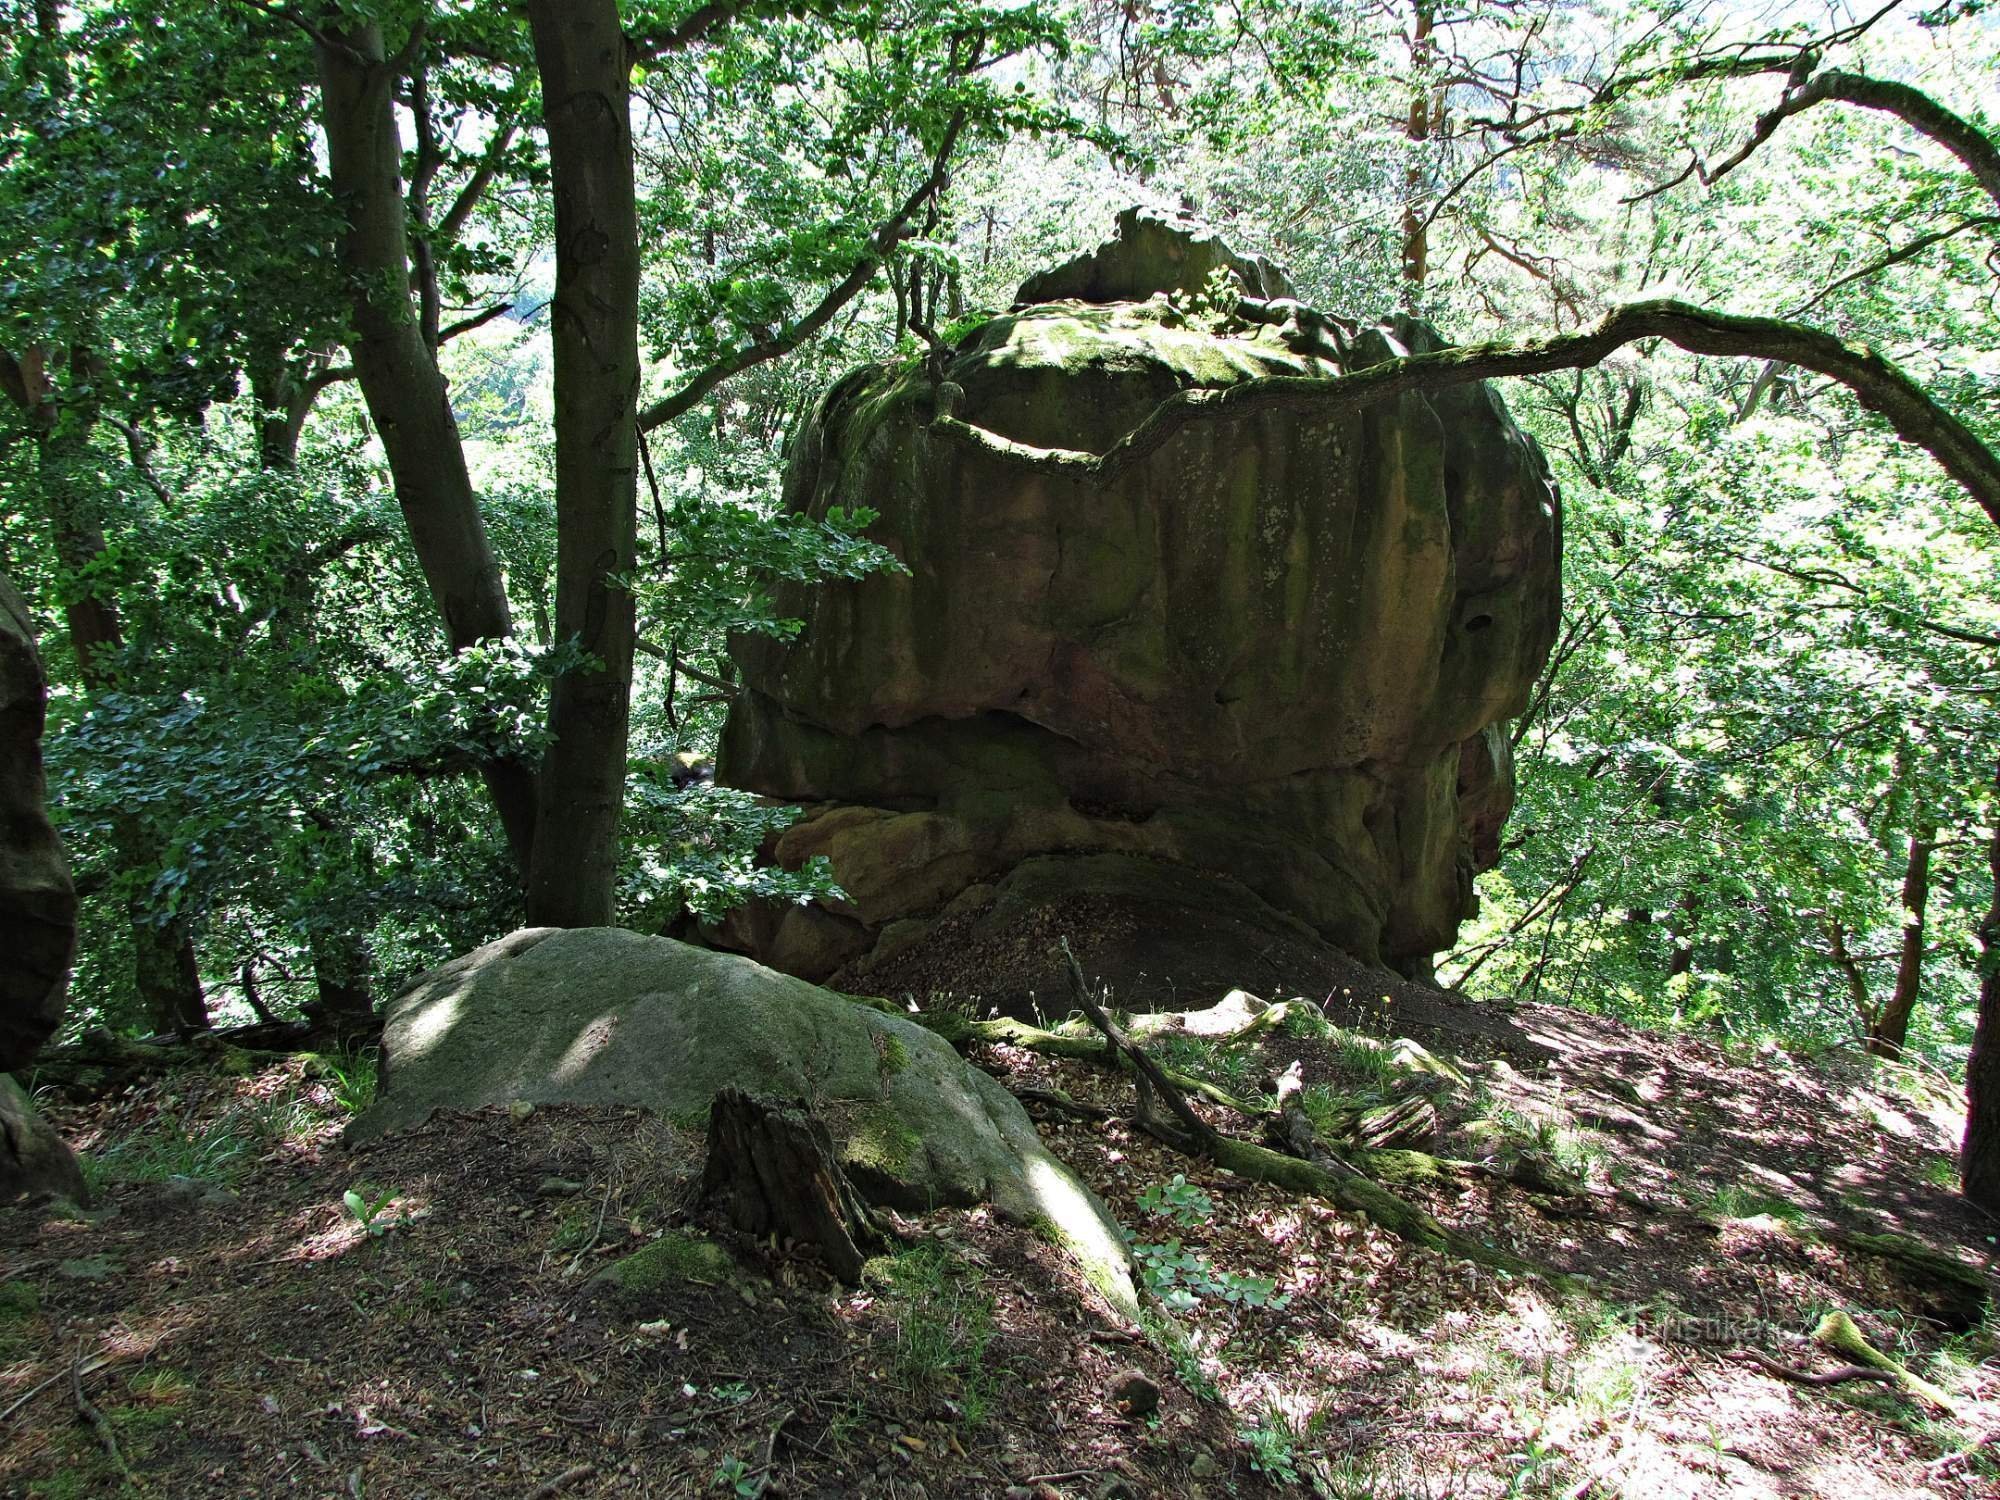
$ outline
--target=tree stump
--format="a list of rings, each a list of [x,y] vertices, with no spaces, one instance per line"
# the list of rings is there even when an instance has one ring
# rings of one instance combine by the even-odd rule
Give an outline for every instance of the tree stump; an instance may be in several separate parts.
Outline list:
[[[828,1267],[847,1284],[858,1284],[867,1252],[883,1248],[888,1240],[839,1166],[826,1125],[799,1101],[787,1104],[764,1101],[731,1086],[718,1093],[711,1107],[707,1157],[702,1184],[703,1198],[725,1197],[733,1225],[757,1236],[775,1232],[818,1247]]]

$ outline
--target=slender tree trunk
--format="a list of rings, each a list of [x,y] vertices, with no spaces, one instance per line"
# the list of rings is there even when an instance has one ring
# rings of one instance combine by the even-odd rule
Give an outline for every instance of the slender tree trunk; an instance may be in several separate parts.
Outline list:
[[[23,385],[25,413],[35,437],[38,473],[59,565],[66,578],[64,617],[82,685],[93,697],[116,689],[124,645],[120,612],[103,579],[90,577],[108,550],[92,504],[93,480],[88,474],[91,433],[96,424],[96,405],[90,394],[92,357],[81,345],[70,352],[66,398],[59,402],[39,351],[22,365],[32,376]],[[135,989],[150,1023],[159,1031],[202,1030],[209,1024],[191,933],[180,920],[158,921],[140,894],[127,901]],[[110,833],[117,864],[129,871],[147,871],[160,861],[158,843],[138,819],[114,818]]]
[[[1978,1021],[1967,1068],[1968,1115],[1961,1156],[1961,1179],[1965,1197],[1989,1211],[2000,1215],[2000,769],[1996,769],[1989,815],[1994,819],[1987,852],[1993,883],[1993,897],[1978,931],[1981,949]]]
[[[1672,946],[1666,973],[1669,980],[1692,971],[1694,956],[1694,933],[1699,920],[1702,902],[1700,892],[1691,888],[1683,893],[1676,904],[1675,914],[1665,924]]]
[[[1401,268],[1405,304],[1414,307],[1420,299],[1428,274],[1427,171],[1423,153],[1432,133],[1437,106],[1432,79],[1437,64],[1437,49],[1434,37],[1435,15],[1432,0],[1415,0],[1410,50],[1412,68],[1410,105],[1406,127],[1409,155],[1406,171],[1401,232]]]
[[[1868,981],[1859,961],[1848,947],[1846,941],[1847,931],[1843,923],[1833,919],[1827,923],[1830,959],[1845,979],[1853,1008],[1864,1037],[1872,1037],[1879,1022],[1878,1010],[1871,996]]]
[[[1893,1059],[1902,1056],[1911,1019],[1920,995],[1930,876],[1930,864],[1936,829],[1923,825],[1910,840],[1901,895],[1903,920],[1898,967],[1891,997],[1869,1030],[1865,1046],[1872,1055]]]
[[[512,619],[498,564],[490,547],[444,380],[412,306],[401,144],[392,95],[399,69],[386,58],[381,27],[372,23],[342,25],[329,13],[328,45],[316,45],[330,181],[348,221],[339,252],[352,291],[354,367],[372,420],[381,438],[411,540],[454,651],[512,634]],[[526,873],[535,829],[534,772],[516,760],[489,761],[480,769],[518,864]]]
[[[349,931],[314,931],[307,941],[317,996],[303,1008],[307,1019],[320,1029],[342,1036],[367,1030],[373,1021],[372,958],[365,935]],[[260,468],[267,472],[288,472],[296,468],[298,442],[312,394],[283,364],[275,361],[253,387],[260,409],[258,448]],[[302,558],[281,584],[282,596],[273,603],[271,622],[274,646],[285,656],[310,643],[316,584],[312,570]],[[313,822],[329,834],[336,828],[331,817],[308,811]],[[245,966],[246,1000],[252,970]]]
[[[555,208],[556,284],[552,318],[558,519],[557,632],[561,639],[577,638],[596,663],[558,678],[551,701],[552,741],[544,757],[536,843],[528,881],[528,919],[536,925],[608,925],[614,921],[618,830],[625,781],[635,623],[633,597],[615,579],[635,567],[639,251],[629,113],[630,60],[615,0],[529,0],[528,8],[542,87]]]

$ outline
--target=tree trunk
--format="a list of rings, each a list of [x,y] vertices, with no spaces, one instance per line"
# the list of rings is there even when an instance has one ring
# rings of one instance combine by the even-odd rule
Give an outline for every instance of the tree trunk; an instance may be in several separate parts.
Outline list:
[[[1406,168],[1401,233],[1401,271],[1404,303],[1413,309],[1420,300],[1428,274],[1428,212],[1425,205],[1428,174],[1423,154],[1431,135],[1438,104],[1431,79],[1437,64],[1437,48],[1434,36],[1435,17],[1432,0],[1415,0],[1410,50],[1411,66],[1411,96],[1406,128],[1409,158]]]
[[[628,99],[631,61],[614,0],[531,0],[528,7],[543,95],[555,209],[556,285],[552,315],[558,522],[557,635],[576,639],[595,661],[556,680],[549,713],[552,738],[541,772],[536,844],[527,879],[528,922],[537,926],[609,925],[615,920],[618,831],[625,779],[635,625],[633,597],[616,579],[635,567],[639,251]]]
[[[346,932],[314,934],[309,944],[316,991],[315,999],[303,1007],[304,1018],[315,1029],[343,1038],[370,1032],[375,1025],[370,951],[362,935]]]
[[[371,1029],[374,1022],[370,948],[362,933],[313,931],[307,942],[317,995],[302,1010],[312,1027],[342,1038]],[[266,472],[288,472],[296,468],[298,440],[314,394],[281,359],[272,359],[252,379],[259,410],[258,451],[260,468]],[[311,643],[316,581],[310,557],[300,557],[287,570],[271,608],[272,643],[287,658]],[[328,833],[335,827],[330,816],[308,809],[308,817]]]
[[[1865,1047],[1871,1055],[1893,1059],[1901,1056],[1906,1043],[1909,1024],[1920,995],[1930,875],[1930,861],[1935,838],[1935,828],[1922,825],[1910,840],[1901,897],[1904,915],[1898,966],[1894,987],[1889,1001],[1869,1029]]]
[[[411,305],[409,251],[394,86],[401,69],[386,59],[381,28],[374,23],[343,25],[330,13],[326,40],[316,45],[331,187],[347,218],[339,253],[352,296],[354,366],[371,418],[381,438],[410,537],[453,650],[512,635],[512,621],[499,567],[489,544],[444,380]],[[526,874],[535,831],[535,790],[532,769],[512,759],[488,762],[480,769],[518,864]]]
[[[867,1253],[883,1248],[887,1240],[838,1164],[826,1126],[801,1103],[782,1105],[759,1100],[731,1086],[719,1091],[711,1105],[707,1155],[701,1194],[725,1199],[734,1225],[753,1236],[775,1233],[819,1247],[827,1267],[849,1284],[858,1284]]]
[[[65,581],[65,620],[81,683],[92,697],[117,689],[124,644],[120,614],[103,578],[91,576],[108,552],[92,501],[94,478],[87,473],[97,408],[91,389],[93,360],[81,344],[69,352],[67,388],[61,401],[47,375],[42,350],[20,363],[31,377],[23,381],[25,413],[36,444],[37,468],[60,571]],[[137,894],[127,903],[136,992],[157,1030],[201,1030],[209,1024],[191,933],[176,919],[158,923]],[[160,848],[137,818],[117,817],[110,830],[117,865],[128,871],[145,871],[158,864]]]
[[[1978,931],[1981,949],[1978,1021],[1967,1068],[1968,1114],[1961,1155],[1961,1182],[1966,1198],[1990,1212],[2000,1214],[2000,769],[1996,769],[1989,815],[1993,820],[1987,856],[1993,881],[1993,897]]]

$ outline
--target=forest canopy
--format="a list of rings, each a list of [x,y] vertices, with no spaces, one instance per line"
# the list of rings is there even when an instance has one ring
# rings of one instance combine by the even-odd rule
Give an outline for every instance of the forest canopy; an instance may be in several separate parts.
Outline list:
[[[1126,203],[1195,215],[1289,269],[1300,300],[1351,329],[1407,312],[1449,341],[1329,400],[1491,376],[1547,455],[1561,494],[1565,600],[1556,649],[1510,737],[1522,798],[1442,981],[1477,997],[1538,997],[1753,1044],[1849,1045],[1962,1073],[1995,961],[1995,756],[2000,747],[2000,148],[2000,20],[1979,0],[1873,7],[1398,0],[1382,4],[975,3],[454,5],[402,0],[6,4],[0,28],[0,564],[32,605],[53,687],[47,748],[54,805],[84,904],[69,1023],[146,1034],[235,1019],[360,1017],[424,969],[528,922],[686,933],[748,900],[803,898],[833,879],[755,857],[789,813],[699,777],[738,683],[729,637],[799,629],[773,605],[780,582],[853,580],[896,565],[859,508],[812,519],[780,505],[787,447],[838,376],[874,360],[922,368],[1012,302],[1021,277],[1098,243]],[[1042,454],[1048,465],[1121,462],[1118,452]]]

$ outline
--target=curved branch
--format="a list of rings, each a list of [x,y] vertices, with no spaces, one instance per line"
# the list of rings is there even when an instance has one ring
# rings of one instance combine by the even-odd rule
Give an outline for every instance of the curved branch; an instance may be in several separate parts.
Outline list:
[[[1591,330],[1520,345],[1473,345],[1392,359],[1334,378],[1291,376],[1250,380],[1226,387],[1183,390],[1166,399],[1105,453],[1039,448],[1013,441],[948,414],[933,419],[930,431],[1049,474],[1102,483],[1152,454],[1192,421],[1292,408],[1323,415],[1352,411],[1391,398],[1485,380],[1595,366],[1629,342],[1660,338],[1696,354],[1774,359],[1812,370],[1847,385],[1864,405],[1885,417],[1900,437],[1930,453],[2000,527],[2000,457],[1901,370],[1872,349],[1793,322],[1718,313],[1669,299],[1616,307]]]
[[[1841,102],[1890,114],[1951,152],[1965,166],[1985,193],[2000,205],[2000,148],[1970,121],[1945,108],[1927,94],[1902,83],[1839,70],[1828,70],[1790,86],[1778,103],[1758,118],[1747,140],[1717,167],[1705,168],[1698,160],[1673,180],[1623,201],[1633,203],[1658,194],[1694,175],[1710,187],[1750,158],[1776,131],[1785,120],[1823,102]]]
[[[715,388],[734,375],[787,354],[826,325],[839,310],[869,285],[885,258],[908,232],[910,222],[925,205],[943,191],[949,179],[949,165],[968,118],[962,108],[949,120],[927,177],[905,198],[895,213],[870,236],[866,248],[846,277],[827,292],[809,312],[775,336],[740,348],[686,381],[678,390],[648,407],[638,415],[639,431],[648,431],[689,411]]]

